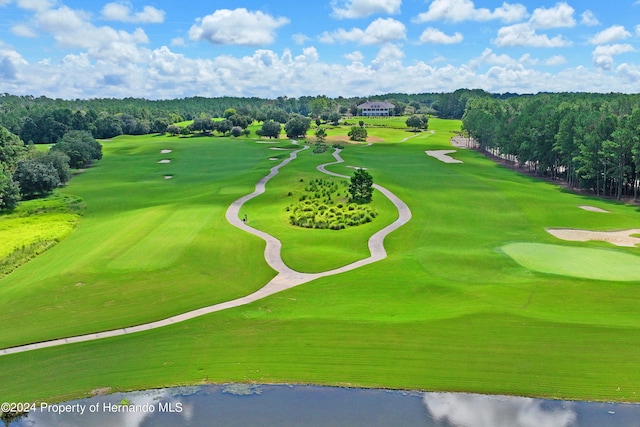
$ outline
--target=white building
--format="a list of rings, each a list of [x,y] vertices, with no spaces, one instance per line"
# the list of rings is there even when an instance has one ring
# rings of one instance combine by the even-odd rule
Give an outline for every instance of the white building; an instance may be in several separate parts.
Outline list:
[[[381,101],[369,101],[357,106],[358,115],[363,116],[371,116],[375,117],[384,116],[388,116],[392,115],[395,105],[387,102]]]

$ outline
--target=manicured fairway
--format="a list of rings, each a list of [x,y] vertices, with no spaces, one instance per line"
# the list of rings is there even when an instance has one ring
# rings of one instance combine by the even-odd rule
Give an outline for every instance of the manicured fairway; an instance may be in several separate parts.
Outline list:
[[[346,163],[328,168],[348,175],[348,165],[366,167],[375,180],[409,204],[412,220],[385,239],[388,258],[353,271],[317,280],[255,302],[154,331],[0,357],[0,397],[7,401],[58,400],[86,395],[99,388],[122,390],[208,382],[287,382],[474,392],[620,401],[640,401],[640,280],[594,280],[573,275],[544,273],[518,264],[503,248],[516,248],[516,256],[539,257],[539,249],[562,247],[564,257],[574,249],[598,250],[619,258],[640,256],[638,247],[617,247],[601,242],[562,242],[545,231],[549,228],[616,230],[639,228],[640,214],[635,207],[569,194],[554,186],[506,170],[472,150],[458,150],[453,156],[463,164],[447,164],[426,155],[424,151],[453,149],[448,142],[459,122],[431,119],[429,131],[412,136],[403,130],[391,131],[382,143],[348,145],[341,154]],[[72,181],[65,192],[83,197],[88,209],[77,230],[60,244],[0,281],[0,347],[151,321],[183,311],[244,295],[262,286],[274,275],[262,258],[264,242],[225,223],[224,212],[232,201],[252,191],[254,185],[276,162],[268,159],[289,155],[269,148],[294,148],[287,140],[262,145],[248,139],[191,138],[147,137],[119,138],[105,145],[105,159]],[[380,215],[374,222],[346,233],[292,228],[284,210],[299,185],[318,176],[315,166],[330,161],[330,154],[312,155],[308,149],[268,184],[266,193],[246,205],[250,225],[282,238],[284,259],[297,268],[316,271],[341,265],[366,255],[366,237],[395,218],[383,198],[373,197]],[[580,210],[583,205],[598,206],[611,213],[605,214]]]

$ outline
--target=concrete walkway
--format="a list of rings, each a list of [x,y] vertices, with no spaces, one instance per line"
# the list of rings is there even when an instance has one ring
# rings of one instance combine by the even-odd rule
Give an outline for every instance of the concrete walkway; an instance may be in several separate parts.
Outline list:
[[[240,209],[246,202],[264,193],[266,189],[266,183],[272,178],[279,173],[280,168],[294,160],[299,152],[308,149],[308,145],[291,153],[289,157],[271,169],[269,174],[263,178],[257,183],[253,192],[234,201],[226,212],[226,219],[234,226],[261,238],[266,241],[265,260],[278,274],[263,287],[251,294],[237,299],[194,310],[161,320],[136,326],[25,345],[8,348],[0,350],[0,355],[12,354],[73,343],[88,341],[134,333],[158,328],[181,322],[215,312],[248,304],[276,293],[283,291],[319,278],[342,273],[382,260],[387,256],[383,242],[386,236],[406,223],[411,219],[411,213],[407,205],[390,191],[379,185],[374,184],[374,188],[391,200],[398,210],[398,219],[391,224],[374,234],[368,241],[370,256],[366,258],[333,270],[317,273],[304,273],[298,272],[286,266],[281,257],[282,244],[279,240],[268,234],[249,226],[239,218]],[[316,168],[321,172],[329,175],[348,179],[348,176],[335,173],[326,170],[326,166],[343,163],[339,148],[333,154],[335,162],[320,165]]]

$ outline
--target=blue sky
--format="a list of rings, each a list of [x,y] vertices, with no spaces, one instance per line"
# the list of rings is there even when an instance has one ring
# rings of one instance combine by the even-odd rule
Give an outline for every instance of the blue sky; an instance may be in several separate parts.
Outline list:
[[[290,2],[265,0],[176,2],[172,0],[120,1],[38,0],[0,0],[0,93],[71,98],[109,97],[177,98],[191,96],[254,96],[263,97],[319,95],[352,97],[394,92],[448,92],[460,88],[480,88],[492,92],[534,93],[539,91],[640,92],[640,0],[495,1],[467,0],[318,0],[310,2]]]

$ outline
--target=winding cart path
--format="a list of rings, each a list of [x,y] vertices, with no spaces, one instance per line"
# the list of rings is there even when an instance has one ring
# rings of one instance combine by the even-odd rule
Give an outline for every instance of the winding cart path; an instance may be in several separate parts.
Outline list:
[[[289,157],[271,169],[269,174],[258,181],[253,192],[234,201],[226,212],[226,219],[234,226],[263,239],[267,243],[264,254],[266,263],[278,273],[265,286],[247,296],[190,311],[168,318],[135,326],[24,345],[0,349],[0,355],[12,354],[73,343],[96,340],[154,329],[185,321],[211,313],[248,304],[282,291],[319,278],[343,273],[381,260],[387,257],[383,242],[385,237],[406,223],[411,219],[411,212],[407,205],[390,191],[380,185],[374,184],[375,189],[386,196],[398,209],[398,219],[369,238],[368,245],[370,253],[369,257],[335,269],[318,273],[302,273],[291,269],[283,261],[281,255],[282,243],[273,236],[249,226],[239,218],[239,213],[244,203],[266,192],[266,183],[279,173],[280,169],[295,159],[298,153],[309,148],[305,147],[292,152]],[[325,170],[327,166],[342,163],[341,150],[337,149],[332,153],[336,161],[317,166],[318,171],[329,175],[347,179],[350,177]]]

